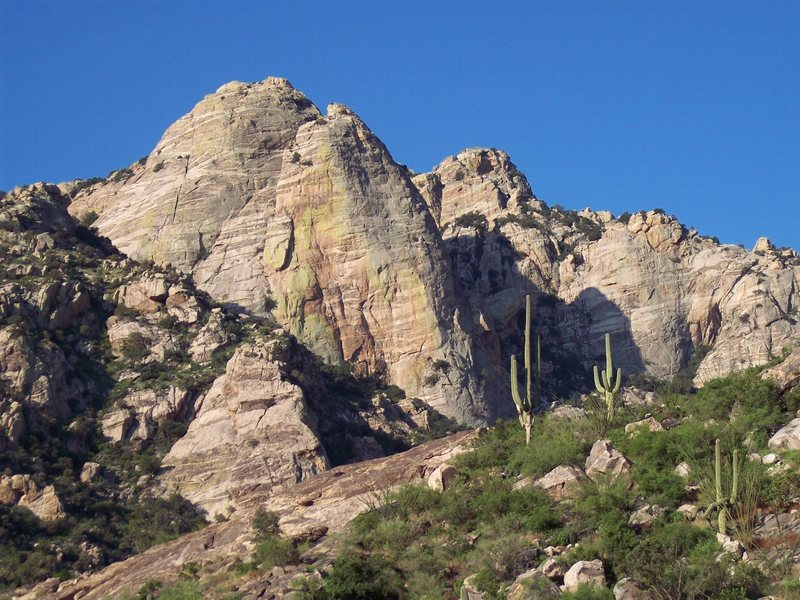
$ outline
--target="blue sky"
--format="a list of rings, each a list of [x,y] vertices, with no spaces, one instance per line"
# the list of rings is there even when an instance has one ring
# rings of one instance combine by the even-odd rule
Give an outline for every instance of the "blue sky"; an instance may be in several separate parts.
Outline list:
[[[458,2],[167,1],[149,2],[0,0],[3,47],[0,57],[0,189],[39,180],[55,181],[104,175],[149,153],[165,128],[225,81],[259,81],[270,75],[285,76],[324,110],[328,102],[340,101],[354,109],[386,144],[396,160],[422,172],[467,146],[492,146],[504,149],[527,175],[536,195],[552,204],[623,212],[660,207],[706,234],[751,247],[758,235],[800,249],[800,2],[502,2]]]

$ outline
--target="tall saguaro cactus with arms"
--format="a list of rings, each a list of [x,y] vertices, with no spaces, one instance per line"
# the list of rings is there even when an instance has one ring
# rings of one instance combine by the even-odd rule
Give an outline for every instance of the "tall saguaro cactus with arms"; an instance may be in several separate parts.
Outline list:
[[[616,408],[616,395],[620,388],[622,377],[622,369],[618,367],[615,379],[614,374],[611,347],[610,333],[605,333],[606,362],[606,368],[600,374],[596,364],[593,370],[595,387],[599,393],[603,395],[606,408],[606,417],[609,422],[614,419]]]
[[[534,418],[534,414],[540,403],[541,391],[541,343],[540,336],[536,335],[536,358],[535,387],[533,382],[534,374],[531,362],[532,357],[530,336],[531,328],[531,302],[530,295],[526,295],[526,314],[524,340],[524,366],[526,373],[526,389],[524,398],[519,395],[517,362],[515,354],[511,356],[511,383],[512,397],[516,406],[519,420],[526,433],[526,445],[530,444],[531,430]]]
[[[732,474],[730,496],[723,495],[722,472],[720,440],[718,438],[715,443],[715,459],[714,472],[715,478],[714,495],[715,501],[710,504],[704,512],[704,517],[709,518],[714,512],[718,512],[718,529],[720,534],[725,534],[727,530],[727,518],[730,514],[731,510],[738,502],[739,463],[737,450],[734,450],[732,456]]]

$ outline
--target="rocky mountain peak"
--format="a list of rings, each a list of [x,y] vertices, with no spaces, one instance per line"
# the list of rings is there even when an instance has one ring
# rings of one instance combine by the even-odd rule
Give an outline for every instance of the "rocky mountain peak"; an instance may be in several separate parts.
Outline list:
[[[526,178],[502,150],[472,147],[445,159],[429,173],[414,175],[393,160],[389,151],[350,108],[331,103],[324,117],[314,104],[282,78],[267,78],[263,83],[226,83],[169,128],[149,157],[75,194],[69,210],[74,216],[97,212],[97,228],[128,254],[190,272],[199,287],[233,310],[258,315],[270,314],[326,361],[352,363],[357,373],[382,376],[452,416],[475,422],[491,417],[503,402],[486,400],[487,389],[507,394],[506,365],[514,346],[516,321],[526,293],[537,295],[549,345],[557,349],[550,368],[563,361],[589,368],[608,331],[615,340],[626,373],[645,371],[662,378],[677,373],[698,347],[713,347],[698,371],[698,383],[710,374],[764,361],[797,336],[798,270],[789,254],[764,250],[754,254],[704,238],[658,209],[615,218],[607,211],[571,211],[536,199]]]

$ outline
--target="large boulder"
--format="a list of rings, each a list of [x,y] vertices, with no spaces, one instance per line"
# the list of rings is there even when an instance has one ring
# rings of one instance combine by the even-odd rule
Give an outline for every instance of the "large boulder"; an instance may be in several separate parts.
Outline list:
[[[543,489],[554,499],[559,500],[573,497],[574,494],[581,482],[586,477],[581,469],[572,465],[560,465],[549,472],[534,482],[533,485]]]
[[[28,508],[40,519],[44,521],[55,521],[65,516],[64,506],[57,494],[54,486],[50,485],[41,487],[27,474],[17,474],[0,478],[0,504],[13,505]]]
[[[555,600],[561,596],[561,592],[558,586],[537,569],[532,569],[519,575],[508,589],[506,596],[507,600]]]
[[[593,586],[606,587],[606,580],[602,561],[598,559],[590,561],[580,561],[572,565],[564,576],[564,588],[568,591],[574,591],[582,584]]]
[[[613,590],[615,600],[650,600],[651,596],[649,591],[647,590],[640,584],[630,578],[623,578],[618,581],[614,587]]]
[[[600,477],[606,477],[613,480],[630,473],[631,467],[630,461],[621,453],[612,446],[609,440],[599,440],[593,444],[585,465],[585,473],[591,479],[596,479]]]
[[[198,363],[206,363],[211,361],[213,353],[228,344],[230,340],[230,335],[225,331],[223,317],[221,312],[212,312],[207,322],[200,330],[191,342],[188,351],[193,360]]]
[[[777,365],[767,369],[762,374],[762,378],[773,380],[780,392],[784,392],[792,388],[800,383],[800,350],[795,350],[790,355]]]
[[[768,444],[769,448],[775,451],[800,450],[800,417],[794,419],[780,429],[769,439]]]
[[[114,408],[104,415],[101,423],[103,434],[114,443],[129,442],[138,448],[152,439],[158,426],[170,420],[181,420],[187,416],[193,396],[190,392],[170,385],[167,389],[144,389],[131,392],[118,402],[118,408]]]

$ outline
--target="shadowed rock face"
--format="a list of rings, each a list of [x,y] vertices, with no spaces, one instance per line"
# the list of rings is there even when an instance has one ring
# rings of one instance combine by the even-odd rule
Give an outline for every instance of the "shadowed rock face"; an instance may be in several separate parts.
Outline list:
[[[448,415],[473,423],[491,419],[508,409],[507,354],[516,350],[519,314],[527,292],[537,297],[537,323],[542,323],[546,348],[566,355],[572,365],[589,369],[602,353],[603,335],[611,332],[616,362],[627,374],[644,371],[661,378],[676,374],[700,344],[712,348],[698,369],[696,382],[765,361],[798,335],[800,272],[796,255],[761,241],[753,253],[704,238],[659,211],[635,214],[623,223],[606,212],[573,212],[550,207],[535,198],[524,176],[501,150],[473,148],[446,159],[429,173],[411,176],[356,115],[342,105],[331,105],[326,116],[284,79],[270,78],[259,84],[225,84],[170,127],[147,160],[78,193],[69,210],[76,216],[96,210],[100,231],[133,257],[169,263],[193,274],[195,282],[215,299],[258,315],[269,313],[327,362],[349,361],[359,374],[379,374]]]
[[[542,319],[552,315],[558,328],[545,341],[573,351],[588,367],[602,351],[603,334],[611,332],[616,362],[629,373],[645,371],[658,377],[670,377],[685,365],[694,347],[701,345],[712,347],[696,372],[698,385],[727,372],[764,362],[800,337],[800,263],[794,250],[780,249],[761,239],[752,252],[705,238],[659,211],[636,213],[623,223],[607,212],[583,211],[577,214],[549,207],[532,196],[526,180],[504,153],[491,149],[469,149],[446,159],[429,173],[415,176],[414,181],[438,218],[445,241],[454,249],[456,273],[461,287],[467,289],[472,312],[507,340],[524,305],[524,293],[548,294],[536,312]],[[469,212],[486,218],[483,231],[475,218]]]

